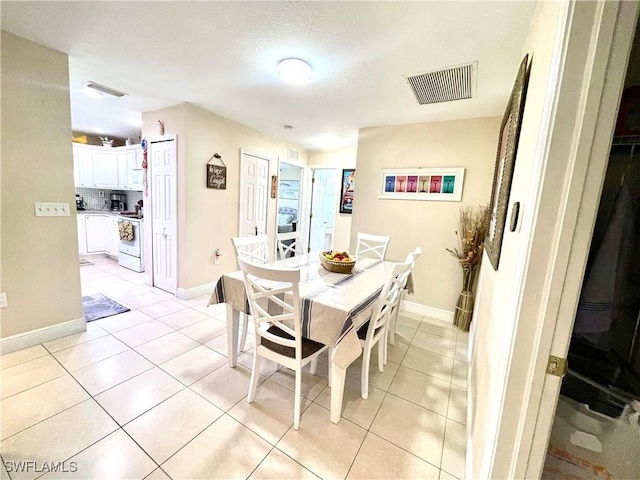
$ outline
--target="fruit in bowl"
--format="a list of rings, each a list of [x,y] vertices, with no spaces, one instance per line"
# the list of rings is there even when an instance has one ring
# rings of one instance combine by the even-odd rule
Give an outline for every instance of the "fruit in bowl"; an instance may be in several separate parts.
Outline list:
[[[351,272],[356,263],[355,259],[350,257],[348,253],[343,251],[324,251],[320,253],[321,264],[328,271],[347,274]]]
[[[341,262],[350,262],[355,261],[350,258],[348,252],[344,251],[340,252],[341,251],[329,251],[321,253],[326,260]]]

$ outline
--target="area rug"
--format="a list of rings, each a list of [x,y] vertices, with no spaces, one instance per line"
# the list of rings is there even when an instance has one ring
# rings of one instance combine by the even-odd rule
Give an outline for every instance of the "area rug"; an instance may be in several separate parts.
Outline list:
[[[93,263],[89,261],[82,258],[80,260],[80,266],[87,266],[94,265]]]
[[[83,296],[82,301],[84,318],[88,322],[115,315],[129,311],[130,309],[101,294],[92,294],[94,295]]]

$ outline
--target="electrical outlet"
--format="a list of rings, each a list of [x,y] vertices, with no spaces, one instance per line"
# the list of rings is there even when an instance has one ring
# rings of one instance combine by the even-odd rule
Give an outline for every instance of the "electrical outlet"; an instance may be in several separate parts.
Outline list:
[[[99,190],[98,195],[100,198],[104,198],[104,191],[100,191]]]
[[[4,308],[8,306],[7,300],[6,293],[2,292],[4,293],[0,293],[0,308]]]

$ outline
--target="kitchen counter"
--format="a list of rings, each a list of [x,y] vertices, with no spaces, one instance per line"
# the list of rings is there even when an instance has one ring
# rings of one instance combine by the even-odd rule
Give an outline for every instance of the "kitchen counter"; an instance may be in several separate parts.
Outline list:
[[[77,210],[77,215],[83,215],[90,214],[97,215],[118,216],[124,218],[141,219],[145,218],[141,215],[136,216],[135,214],[125,215],[121,211],[103,210]]]

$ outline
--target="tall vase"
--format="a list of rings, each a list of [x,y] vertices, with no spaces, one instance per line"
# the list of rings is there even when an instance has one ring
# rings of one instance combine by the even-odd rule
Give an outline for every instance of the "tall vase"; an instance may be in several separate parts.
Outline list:
[[[465,332],[469,331],[469,329],[473,313],[474,297],[472,292],[464,289],[460,294],[455,308],[453,324],[457,329]]]

